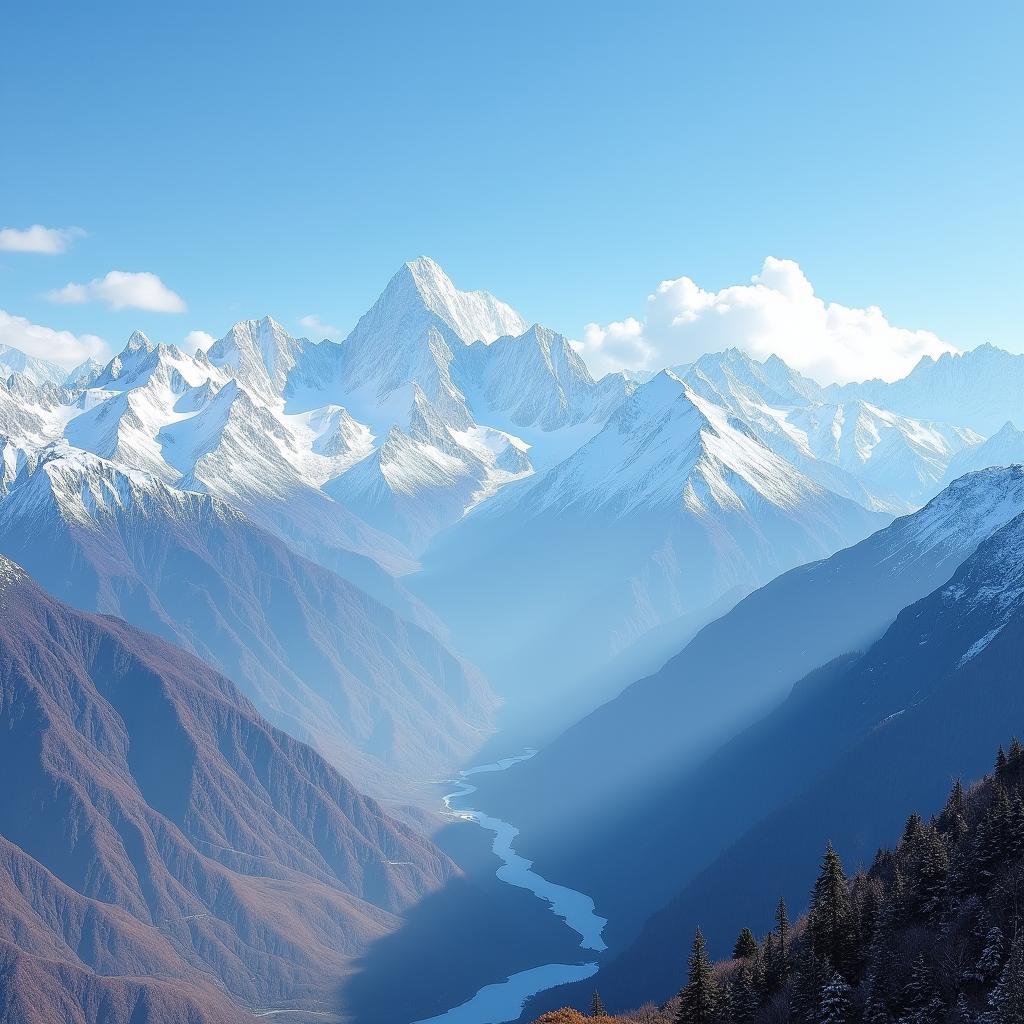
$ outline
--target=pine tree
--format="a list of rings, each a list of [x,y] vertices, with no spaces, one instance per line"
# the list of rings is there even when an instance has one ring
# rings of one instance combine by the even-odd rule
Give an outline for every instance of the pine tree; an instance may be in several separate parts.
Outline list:
[[[680,993],[680,1004],[676,1024],[715,1024],[718,1007],[718,989],[707,953],[705,940],[699,927],[696,931],[689,959],[689,970],[687,983]]]
[[[913,1024],[940,1024],[945,1011],[933,972],[929,967],[923,955],[919,955],[914,962],[911,977],[903,992],[903,1005],[911,1011],[910,1020]]]
[[[854,925],[847,879],[844,873],[840,859],[829,842],[821,866],[821,870],[812,894],[809,923],[812,940],[817,952],[828,960],[832,967],[842,972],[849,969],[854,937]]]
[[[918,893],[921,912],[927,921],[934,923],[941,917],[946,901],[946,888],[949,871],[949,857],[944,843],[934,828],[928,828],[923,839],[923,851],[918,870]]]
[[[1011,856],[1017,856],[1024,848],[1024,801],[1018,791],[1013,797],[1007,822],[1006,839],[1006,845],[1007,853]]]
[[[868,999],[865,1005],[863,1016],[864,1024],[891,1024],[892,1018],[886,1005],[885,1001],[876,994],[872,994]]]
[[[851,988],[838,973],[833,971],[822,988],[819,1005],[818,1024],[848,1024],[852,1016]]]
[[[905,847],[912,852],[916,847],[921,837],[924,827],[922,817],[916,812],[912,812],[907,820],[902,837],[899,844],[901,849]]]
[[[598,991],[595,989],[592,998],[590,1012],[590,1017],[594,1018],[608,1016]]]
[[[760,1006],[762,997],[762,989],[755,972],[755,965],[746,961],[734,977],[731,995],[732,1021],[736,1024],[749,1024],[754,1018]]]
[[[734,945],[732,956],[733,960],[745,960],[756,955],[758,948],[757,942],[750,928],[744,927],[741,931]]]
[[[777,945],[774,951],[774,962],[772,966],[774,978],[781,985],[788,976],[790,968],[789,953],[789,940],[790,926],[787,909],[784,899],[780,898],[775,913]]]
[[[1008,766],[1008,759],[1001,744],[998,750],[995,765],[995,775],[996,779],[1001,781],[1006,775]]]
[[[1016,736],[1012,738],[1008,754],[1008,761],[1011,768],[1019,766],[1024,758],[1024,747]]]
[[[1007,853],[1007,836],[1011,813],[1011,805],[1005,788],[997,782],[994,787],[993,799],[977,832],[975,858],[978,865],[978,878],[985,886],[992,882]]]
[[[965,993],[960,992],[956,1006],[956,1024],[976,1024],[976,1017],[969,1007]]]
[[[998,977],[1002,969],[1006,943],[1002,930],[994,924],[987,933],[983,950],[976,967],[973,977],[981,983],[989,983]]]
[[[794,1024],[818,1024],[818,1020],[822,990],[833,970],[824,958],[817,954],[812,936],[811,941],[805,944],[798,957],[793,973],[793,980],[791,996],[791,1018]]]
[[[1020,1024],[1024,1019],[1024,938],[1019,930],[1012,944],[1010,955],[1000,974],[998,982],[990,994],[987,1021],[993,1024]]]
[[[945,817],[952,818],[958,816],[963,817],[966,812],[966,796],[964,788],[960,779],[956,779],[952,787],[944,808],[943,815]]]
[[[719,986],[716,1010],[716,1021],[720,1024],[734,1024],[735,1019],[734,1012],[734,1000],[735,990],[732,982],[727,982],[723,985]]]

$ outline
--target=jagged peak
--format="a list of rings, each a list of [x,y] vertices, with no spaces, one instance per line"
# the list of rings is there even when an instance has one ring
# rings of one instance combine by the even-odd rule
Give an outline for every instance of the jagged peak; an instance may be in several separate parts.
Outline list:
[[[121,353],[152,352],[155,347],[146,334],[140,330],[135,330],[130,336]]]
[[[479,340],[489,343],[504,335],[520,335],[526,331],[527,323],[512,307],[485,291],[463,291],[458,289],[436,261],[425,255],[402,264],[375,305],[375,309],[405,304],[413,297],[427,311],[438,317],[466,344]]]
[[[1012,420],[1008,419],[1003,425],[990,439],[1014,437],[1024,436],[1024,432],[1016,427]]]

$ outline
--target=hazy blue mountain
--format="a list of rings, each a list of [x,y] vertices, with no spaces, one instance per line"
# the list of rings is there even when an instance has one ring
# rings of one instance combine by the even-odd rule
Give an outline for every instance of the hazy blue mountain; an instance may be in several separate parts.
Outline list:
[[[0,556],[0,774],[8,783],[0,794],[0,1010],[6,1020],[95,1024],[223,1024],[253,1020],[248,1011],[283,1006],[324,1007],[363,949],[397,926],[399,913],[456,875],[456,867],[428,841],[388,817],[374,801],[360,794],[315,751],[266,723],[230,681],[194,657],[117,619],[78,612],[48,596],[15,564]]]
[[[750,771],[782,785],[794,782],[786,773],[788,750],[798,742],[790,736],[776,751],[762,749],[736,761],[742,776],[733,788],[709,789],[707,761],[722,745],[780,707],[798,680],[834,659],[874,644],[905,608],[943,584],[986,538],[1024,511],[1024,468],[1014,467],[971,474],[953,483],[926,507],[829,558],[790,571],[750,595],[720,619],[707,626],[659,672],[628,687],[618,698],[596,710],[524,764],[481,782],[485,806],[521,827],[520,848],[559,879],[569,879],[593,896],[621,937],[768,810],[764,788],[743,788]],[[811,756],[795,770],[798,783],[817,761]],[[699,815],[694,795],[712,794]]]
[[[17,560],[56,595],[80,608],[116,615],[191,650],[234,680],[267,718],[307,742],[375,795],[431,802],[427,782],[450,773],[479,747],[491,729],[494,699],[479,673],[447,650],[433,634],[405,620],[348,581],[301,556],[225,504],[207,495],[173,488],[139,471],[127,471],[88,453],[60,446],[45,452],[33,471],[24,470],[0,503],[0,551]]]

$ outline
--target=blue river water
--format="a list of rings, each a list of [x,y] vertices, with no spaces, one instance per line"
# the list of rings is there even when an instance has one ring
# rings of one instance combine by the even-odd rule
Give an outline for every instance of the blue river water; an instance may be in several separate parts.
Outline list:
[[[581,949],[598,952],[606,948],[602,935],[607,921],[596,913],[593,900],[584,893],[550,882],[534,871],[532,862],[516,853],[512,845],[519,832],[515,826],[464,805],[466,798],[477,790],[467,779],[477,774],[502,771],[534,755],[534,750],[524,754],[465,770],[454,783],[458,787],[444,797],[445,807],[455,816],[474,823],[493,834],[492,850],[502,862],[495,876],[504,883],[531,891],[548,904],[551,912],[579,935]],[[419,1024],[503,1024],[518,1018],[527,999],[548,989],[587,978],[596,973],[599,964],[583,956],[584,962],[576,964],[544,964],[512,975],[503,981],[485,986],[466,1002]]]

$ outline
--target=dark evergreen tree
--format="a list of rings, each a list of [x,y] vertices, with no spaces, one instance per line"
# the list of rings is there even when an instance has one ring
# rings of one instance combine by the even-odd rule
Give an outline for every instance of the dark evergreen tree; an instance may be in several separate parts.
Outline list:
[[[734,1011],[734,999],[735,989],[734,984],[730,981],[718,987],[718,997],[716,1011],[716,1019],[719,1024],[734,1024],[735,1020]]]
[[[909,816],[905,824],[904,831],[900,842],[900,846],[904,846],[913,847],[918,841],[923,830],[924,825],[923,820],[920,814],[916,812],[912,812]]]
[[[998,982],[991,992],[986,1024],[1021,1024],[1024,1020],[1024,932],[1019,930],[1011,946],[1010,954],[1000,974]]]
[[[767,972],[767,965],[764,951],[759,950],[756,955],[745,961],[736,973],[733,994],[733,1018],[736,1024],[746,1024],[754,1019],[758,1009],[767,998],[769,993],[769,986]]]
[[[592,996],[590,1014],[592,1018],[608,1016],[605,1009],[598,990],[595,989]]]
[[[1007,773],[1008,761],[1006,754],[1001,745],[998,749],[995,765],[995,776],[997,780],[1002,781]]]
[[[850,987],[838,972],[833,971],[822,988],[819,1004],[818,1024],[848,1024],[851,1020],[853,1011]]]
[[[951,819],[957,816],[963,817],[966,812],[966,794],[964,788],[960,779],[956,779],[952,787],[943,811],[943,816]]]
[[[1024,747],[1016,736],[1012,738],[1008,754],[1009,768],[1015,768],[1021,765],[1024,760]]]
[[[744,927],[741,931],[734,945],[732,956],[734,960],[745,960],[756,955],[758,951],[758,944],[750,928]]]
[[[978,871],[978,878],[982,885],[989,885],[994,880],[998,867],[1006,857],[1007,849],[1007,836],[1011,811],[1010,801],[1004,787],[997,782],[994,787],[993,799],[978,830],[976,842],[976,860]]]
[[[717,1021],[719,994],[712,967],[707,953],[705,940],[699,927],[695,934],[688,965],[688,978],[686,986],[681,991],[677,1024],[713,1024]]]
[[[993,925],[989,930],[985,938],[985,944],[973,975],[974,979],[983,984],[990,983],[999,976],[1003,966],[1006,945],[1004,934],[998,926]]]
[[[934,974],[922,954],[915,959],[910,979],[904,989],[902,1001],[912,1024],[941,1024],[945,1010]]]
[[[921,914],[930,923],[938,922],[946,905],[946,889],[949,870],[949,857],[946,847],[936,829],[928,827],[923,838],[923,850],[918,867],[918,898]]]
[[[877,995],[872,995],[868,999],[865,1005],[863,1016],[864,1024],[891,1024],[892,1018],[884,999]]]
[[[787,908],[784,899],[780,898],[776,908],[775,917],[776,926],[773,962],[771,966],[772,976],[770,980],[778,984],[784,983],[790,972],[790,953],[789,949],[790,937],[790,926]]]
[[[793,971],[791,998],[790,997],[792,1024],[818,1024],[822,988],[834,970],[825,957],[818,955],[813,938],[809,942],[805,943]]]
[[[958,999],[955,1010],[956,1018],[956,1024],[976,1024],[976,1016],[970,1008],[965,994],[961,993]]]
[[[825,957],[833,968],[843,973],[849,970],[854,940],[854,924],[848,882],[838,855],[829,842],[821,866],[820,873],[813,890],[810,910],[809,927],[812,942],[819,956]]]

